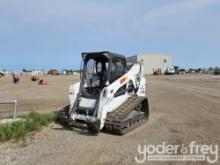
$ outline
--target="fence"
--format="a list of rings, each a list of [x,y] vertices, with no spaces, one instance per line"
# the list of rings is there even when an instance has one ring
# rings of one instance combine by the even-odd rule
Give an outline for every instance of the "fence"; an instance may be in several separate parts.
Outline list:
[[[16,119],[16,114],[17,104],[17,100],[8,101],[4,101],[0,100],[0,105],[3,104],[13,104],[14,105],[13,114],[13,119]]]

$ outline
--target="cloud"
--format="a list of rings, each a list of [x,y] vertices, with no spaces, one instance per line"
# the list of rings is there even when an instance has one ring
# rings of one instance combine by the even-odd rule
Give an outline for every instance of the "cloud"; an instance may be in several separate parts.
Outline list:
[[[148,21],[150,21],[160,19],[167,17],[174,17],[182,15],[188,16],[194,14],[211,5],[214,5],[220,2],[217,0],[181,0],[183,1],[179,1],[166,5],[153,9],[145,13],[145,20]]]
[[[127,18],[132,17],[131,10],[131,5],[124,3],[110,3],[98,1],[72,1],[68,0],[64,1],[54,0],[39,0],[34,2],[30,1],[23,0],[17,1],[10,0],[7,2],[2,2],[0,9],[0,15],[5,18],[1,21],[4,26],[0,27],[6,30],[11,29],[12,31],[15,30],[10,28],[15,26],[16,30],[23,27],[22,26],[33,28],[45,29],[53,27],[53,29],[62,30],[72,31],[76,30],[77,33],[79,29],[80,30],[95,31],[96,29],[102,33],[110,33],[111,29],[120,28],[123,23],[127,22]]]
[[[196,45],[198,49],[207,45],[210,49],[217,48],[216,43],[219,43],[220,33],[220,19],[219,0],[152,0],[148,1],[142,0],[138,1],[128,0],[114,1],[88,0],[39,0],[35,1],[25,0],[0,0],[0,53],[11,54],[11,56],[26,54],[36,54],[36,58],[50,54],[68,54],[69,58],[72,52],[77,52],[74,54],[80,54],[81,51],[106,49],[131,54],[143,51],[168,51],[182,54],[183,50]]]
[[[94,1],[84,0],[80,1],[68,0],[63,1],[57,0],[40,0],[33,2],[34,1],[22,0],[18,1],[14,0],[9,0],[1,2],[0,11],[0,15],[3,13],[4,20],[2,20],[0,30],[8,32],[0,35],[13,34],[21,35],[26,34],[31,37],[35,34],[47,33],[51,37],[61,34],[65,37],[71,37],[75,36],[80,38],[84,38],[84,36],[96,37],[99,32],[99,37],[103,36],[114,39],[122,38],[125,39],[130,39],[135,37],[141,39],[152,37],[158,37],[162,35],[172,35],[178,37],[183,36],[179,33],[190,33],[199,32],[200,30],[207,31],[212,27],[214,32],[220,25],[219,21],[212,16],[207,16],[202,13],[207,7],[220,3],[218,0],[191,0],[171,1],[165,4],[164,3],[155,5],[150,2],[138,1],[140,2],[128,1],[113,2],[96,0]],[[198,30],[197,24],[203,27]],[[207,29],[207,25],[210,25]]]
[[[184,0],[180,1],[177,1],[157,7],[150,10],[144,12],[142,19],[137,26],[139,29],[140,33],[144,34],[145,37],[164,38],[168,38],[172,39],[173,38],[184,41],[185,40],[198,40],[198,38],[204,37],[211,38],[216,35],[220,36],[219,30],[220,24],[219,13],[210,14],[213,8],[219,4],[220,4],[220,1],[216,0]]]

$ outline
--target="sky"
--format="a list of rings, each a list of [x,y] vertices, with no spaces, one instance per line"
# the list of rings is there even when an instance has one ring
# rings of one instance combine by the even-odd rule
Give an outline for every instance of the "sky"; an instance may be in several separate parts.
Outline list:
[[[81,58],[81,52],[100,51],[105,50],[129,56],[139,53],[168,53],[172,55],[173,64],[184,68],[199,67],[220,66],[220,0],[119,0],[77,0],[39,0],[35,1],[25,0],[0,0],[0,69],[7,69],[12,70],[25,68],[28,69],[45,69],[56,68],[79,69]]]

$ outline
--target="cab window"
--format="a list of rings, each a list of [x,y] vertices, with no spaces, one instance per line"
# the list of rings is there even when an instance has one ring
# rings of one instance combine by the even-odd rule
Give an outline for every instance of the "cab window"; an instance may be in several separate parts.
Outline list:
[[[121,61],[113,60],[111,64],[110,81],[112,82],[116,80],[122,76],[123,74],[124,76],[125,70],[125,64]]]

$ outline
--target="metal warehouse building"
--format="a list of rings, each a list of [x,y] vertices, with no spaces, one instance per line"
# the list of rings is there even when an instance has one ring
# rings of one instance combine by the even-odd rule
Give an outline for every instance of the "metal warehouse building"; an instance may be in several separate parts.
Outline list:
[[[140,62],[143,61],[144,65],[144,74],[153,74],[154,71],[158,69],[161,69],[162,74],[164,74],[166,72],[167,68],[172,66],[172,62],[171,55],[162,53],[141,53],[127,58],[127,60],[128,64],[132,64],[138,61]]]

